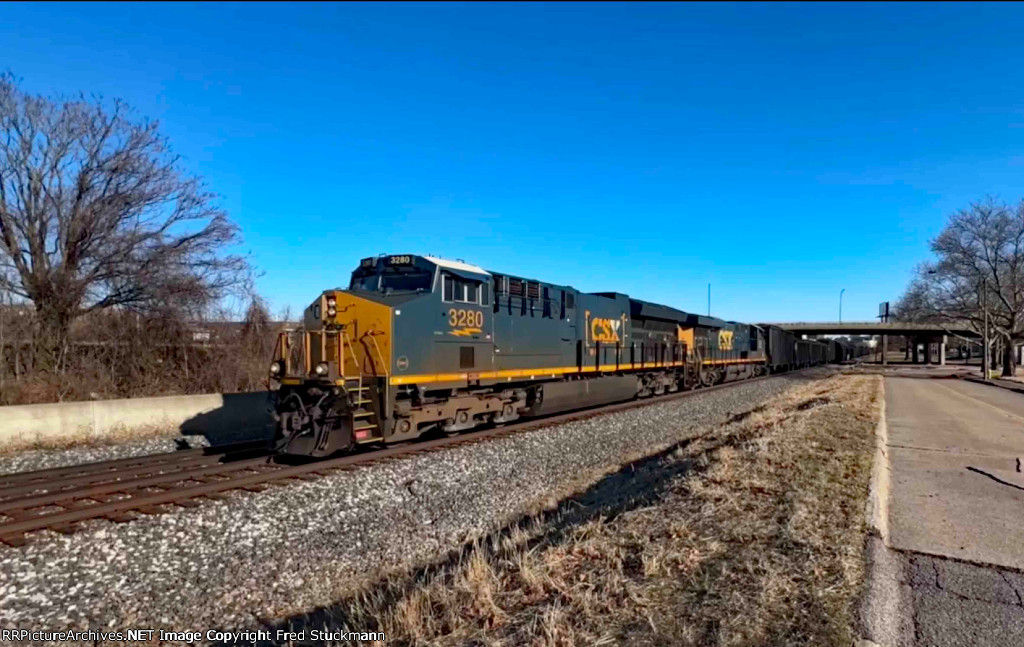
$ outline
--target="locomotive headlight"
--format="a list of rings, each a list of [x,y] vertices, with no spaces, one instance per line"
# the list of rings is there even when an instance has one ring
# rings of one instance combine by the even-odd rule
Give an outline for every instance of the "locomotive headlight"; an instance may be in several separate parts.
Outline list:
[[[269,372],[272,377],[277,377],[283,374],[284,370],[284,362],[281,360],[277,360],[271,364],[269,368]]]
[[[337,305],[336,297],[332,296],[327,298],[326,302],[327,308],[327,313],[328,317],[332,317],[336,315],[337,311],[336,307]]]
[[[318,376],[323,377],[327,375],[329,371],[329,367],[327,362],[320,362],[315,368],[315,372]]]

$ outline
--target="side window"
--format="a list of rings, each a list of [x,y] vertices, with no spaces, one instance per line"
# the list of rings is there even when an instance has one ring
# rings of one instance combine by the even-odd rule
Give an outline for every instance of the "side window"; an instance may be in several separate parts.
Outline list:
[[[479,286],[480,305],[485,306],[489,305],[489,292],[487,283],[481,283]]]
[[[575,298],[573,293],[570,292],[566,294],[566,308],[570,310],[575,309]]]
[[[458,303],[470,303],[474,304],[478,303],[477,291],[479,286],[474,282],[455,278],[454,282],[455,288],[454,297],[454,301]]]
[[[442,293],[442,301],[449,302],[478,304],[479,300],[478,292],[481,286],[477,282],[463,279],[446,274],[443,276]]]
[[[454,295],[454,281],[453,277],[447,274],[444,274],[442,280],[442,301],[447,302],[453,301]]]

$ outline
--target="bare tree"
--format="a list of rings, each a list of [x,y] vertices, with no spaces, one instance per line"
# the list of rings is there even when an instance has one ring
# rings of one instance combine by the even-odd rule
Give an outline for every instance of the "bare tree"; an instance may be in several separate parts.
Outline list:
[[[266,368],[274,349],[275,331],[266,302],[253,291],[240,332],[240,342],[246,353],[242,361],[244,378],[246,383],[239,385],[239,389],[245,391],[257,390],[261,387],[270,389]]]
[[[241,281],[248,269],[245,259],[225,252],[238,238],[238,230],[198,178],[185,173],[154,122],[135,118],[124,103],[80,96],[72,99],[33,96],[20,89],[10,73],[0,75],[0,287],[33,303],[37,322],[37,343],[48,368],[60,367],[72,322],[83,315],[113,307],[153,313],[170,303],[207,303]]]
[[[897,310],[902,320],[942,322],[967,326],[980,334],[987,309],[990,329],[1001,343],[1003,375],[1013,375],[1015,371],[1014,342],[1024,338],[1024,200],[1015,206],[1006,205],[989,198],[952,215],[946,227],[931,244],[936,260],[919,266],[916,276],[897,305]]]

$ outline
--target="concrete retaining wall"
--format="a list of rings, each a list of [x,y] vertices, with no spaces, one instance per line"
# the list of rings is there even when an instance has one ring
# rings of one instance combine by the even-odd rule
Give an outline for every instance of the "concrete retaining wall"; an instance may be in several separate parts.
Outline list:
[[[223,439],[236,439],[241,434],[256,437],[269,432],[271,423],[266,392],[232,394],[212,394],[125,399],[0,407],[0,449],[89,441],[116,436],[130,437],[134,433],[141,435],[204,435],[214,444]]]

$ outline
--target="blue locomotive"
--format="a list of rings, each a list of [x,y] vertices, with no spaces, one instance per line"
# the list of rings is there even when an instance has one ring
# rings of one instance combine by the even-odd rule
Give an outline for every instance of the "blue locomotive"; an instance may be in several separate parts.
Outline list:
[[[292,455],[325,456],[365,443],[398,442],[432,431],[448,434],[538,415],[673,392],[822,363],[831,360],[828,343],[794,339],[792,334],[773,327],[729,322],[631,298],[621,293],[583,293],[569,286],[491,272],[471,264],[418,255],[394,255],[363,259],[352,274],[348,289],[325,290],[304,312],[304,332],[298,337],[283,333],[269,371],[278,388],[273,391],[278,450]]]

